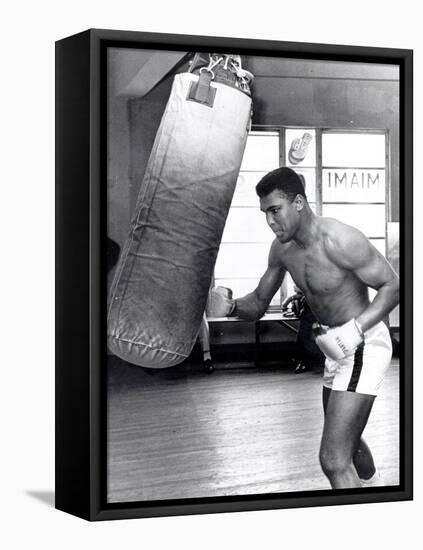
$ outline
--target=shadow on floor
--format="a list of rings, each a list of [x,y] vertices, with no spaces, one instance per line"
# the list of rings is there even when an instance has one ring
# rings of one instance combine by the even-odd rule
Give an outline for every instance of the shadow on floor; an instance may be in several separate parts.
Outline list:
[[[46,505],[50,507],[54,507],[55,505],[55,495],[54,491],[26,491],[26,494],[31,497],[32,497]]]

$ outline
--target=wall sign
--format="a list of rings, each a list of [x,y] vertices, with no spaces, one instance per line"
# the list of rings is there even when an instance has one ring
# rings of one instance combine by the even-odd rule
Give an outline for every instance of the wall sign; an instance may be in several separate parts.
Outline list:
[[[382,203],[385,202],[385,170],[361,169],[344,169],[324,169],[322,175],[323,202],[378,202]]]

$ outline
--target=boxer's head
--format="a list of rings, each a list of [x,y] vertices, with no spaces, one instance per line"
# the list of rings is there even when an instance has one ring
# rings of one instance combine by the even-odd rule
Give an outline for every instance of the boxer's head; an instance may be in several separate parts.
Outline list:
[[[267,222],[277,237],[280,242],[288,242],[293,238],[300,224],[302,214],[308,205],[304,187],[304,178],[289,168],[283,167],[275,170],[265,175],[257,185],[256,191],[260,199],[260,208],[266,215]]]
[[[263,177],[257,185],[256,188],[257,195],[261,198],[269,194],[273,191],[277,190],[284,194],[291,202],[294,200],[297,195],[301,195],[307,201],[303,176],[296,173],[293,169],[286,167],[281,167],[270,172]]]

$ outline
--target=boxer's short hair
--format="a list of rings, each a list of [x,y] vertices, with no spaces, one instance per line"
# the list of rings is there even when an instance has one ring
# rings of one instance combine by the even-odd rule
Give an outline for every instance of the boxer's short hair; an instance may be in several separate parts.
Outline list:
[[[259,197],[262,198],[268,195],[275,190],[279,190],[292,202],[297,195],[302,195],[307,200],[305,189],[305,183],[304,176],[296,173],[295,171],[287,167],[281,167],[270,172],[263,177],[256,186],[256,192]]]

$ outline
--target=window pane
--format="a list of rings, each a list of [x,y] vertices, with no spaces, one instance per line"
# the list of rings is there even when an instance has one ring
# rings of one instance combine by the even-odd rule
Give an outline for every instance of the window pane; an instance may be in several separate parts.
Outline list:
[[[324,202],[385,202],[385,170],[331,169],[324,169],[322,175],[322,190]]]
[[[230,244],[222,243],[220,247],[215,269],[215,278],[242,278],[261,277],[267,268],[269,249],[269,244],[265,243],[260,244],[256,243],[252,244],[250,243]]]
[[[372,302],[374,299],[377,293],[377,291],[369,287],[368,290],[369,300]]]
[[[384,256],[386,256],[386,243],[385,239],[370,239],[370,241],[375,248]]]
[[[240,279],[226,278],[215,278],[215,286],[224,286],[228,288],[232,289],[234,299],[239,298],[244,296],[252,292],[257,286],[259,282],[259,277],[255,278]],[[272,299],[270,305],[273,306],[279,306],[281,301],[280,294],[280,290],[278,290]]]
[[[294,295],[297,290],[293,281],[289,273],[287,273],[284,278],[281,289],[281,300],[283,301],[288,297]]]
[[[323,166],[330,167],[358,167],[363,168],[367,167],[380,168],[385,168],[385,136],[384,134],[322,133],[322,160]]]
[[[271,301],[269,305],[270,307],[273,306],[280,307],[281,301],[280,289],[274,296]]]
[[[270,246],[274,236],[267,224],[265,217],[259,208],[259,199],[255,190],[256,185],[264,175],[280,165],[280,148],[279,144],[280,136],[279,132],[258,132],[254,131],[249,134],[238,180],[223,234],[215,269],[215,285],[227,286],[233,289],[235,296],[242,296],[254,290],[267,267],[268,257]],[[278,292],[272,303],[279,304],[280,298]]]
[[[251,132],[248,137],[246,146],[240,170],[243,171],[263,171],[267,172],[276,168],[279,166],[279,133],[273,132]]]
[[[368,237],[385,237],[385,205],[355,205],[323,204],[323,216],[332,217],[340,221],[353,226],[359,229]]]
[[[222,243],[233,242],[231,243],[241,242],[246,243],[250,242],[255,243],[266,243],[270,244],[275,237],[267,223],[265,215],[257,207],[251,208],[231,208],[229,212],[222,239]]]
[[[309,129],[287,129],[285,135],[285,148],[286,162],[287,166],[305,166],[314,167],[316,164],[316,145],[315,130]]]
[[[233,291],[233,296],[235,299],[244,296],[249,293],[253,291],[257,286],[259,281],[259,277],[253,278],[238,279],[227,277],[229,278],[217,278],[216,276],[214,283],[216,288],[218,286],[223,286],[229,288]]]
[[[232,202],[232,207],[245,206],[259,207],[259,199],[255,190],[256,185],[267,172],[241,172],[238,178],[235,191]]]

